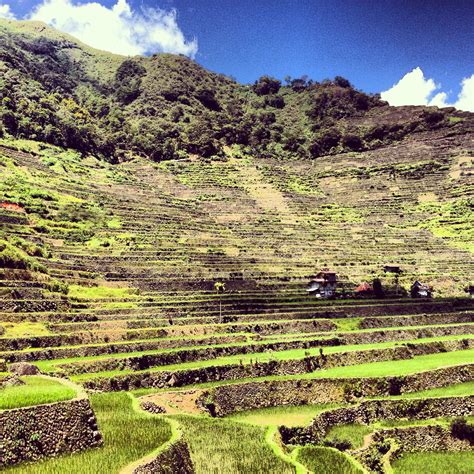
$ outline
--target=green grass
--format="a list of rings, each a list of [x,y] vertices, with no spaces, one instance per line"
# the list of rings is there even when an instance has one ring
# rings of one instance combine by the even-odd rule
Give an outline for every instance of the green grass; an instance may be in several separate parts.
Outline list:
[[[417,356],[411,359],[403,360],[378,362],[355,365],[351,365],[320,370],[305,374],[298,374],[291,376],[274,376],[258,378],[260,380],[280,380],[284,378],[302,378],[306,379],[323,378],[370,377],[404,375],[447,366],[472,363],[474,359],[474,349]],[[139,371],[127,370],[121,370],[104,371],[93,373],[87,373],[71,376],[71,380],[79,382],[101,377],[106,377],[172,370],[183,370],[231,364],[237,364],[241,361],[245,363],[250,363],[250,359],[261,362],[274,359],[279,360],[292,360],[304,357],[305,350],[297,349],[288,351],[272,352],[257,354],[249,354],[178,364],[156,367]],[[324,353],[339,352],[346,350],[341,346],[332,348]],[[318,354],[318,349],[306,350],[313,355]]]
[[[369,434],[374,430],[368,426],[357,423],[351,424],[337,425],[331,428],[326,437],[329,441],[337,440],[335,439],[349,441],[353,448],[358,448],[362,446],[364,441],[364,437]]]
[[[20,474],[98,474],[116,474],[123,467],[137,460],[150,453],[169,439],[171,435],[171,429],[169,425],[163,418],[133,411],[131,398],[126,393],[96,394],[91,396],[91,402],[97,417],[100,430],[104,438],[104,447],[92,449],[79,453],[46,460],[28,465],[22,465],[5,470],[5,472],[12,472]]]
[[[191,452],[192,459],[196,470],[196,474],[239,473],[279,473],[284,474],[294,472],[292,467],[275,454],[272,449],[265,441],[265,428],[220,419],[210,419],[199,417],[180,415],[173,418],[178,420],[182,427]]]
[[[296,460],[307,468],[311,472],[319,474],[362,474],[364,471],[357,466],[345,455],[336,449],[330,448],[311,446],[305,446],[297,450]]]
[[[75,390],[57,381],[37,376],[28,376],[20,378],[25,382],[25,385],[10,386],[0,390],[0,409],[8,409],[24,407],[55,402],[74,398],[76,394]]]
[[[470,474],[474,473],[474,451],[467,451],[463,452],[425,452],[407,453],[393,463],[393,469],[396,474],[409,474],[418,473],[441,474]]]
[[[5,329],[4,337],[13,338],[48,335],[50,332],[44,323],[30,322],[27,321],[19,323],[9,323],[11,322],[2,323],[2,325]]]
[[[419,372],[426,371],[449,366],[474,363],[474,349],[417,356],[411,359],[403,360],[378,362],[342,367],[337,367],[310,374],[304,378],[324,378],[367,377],[401,376]]]
[[[125,298],[129,297],[133,295],[134,290],[130,288],[123,288],[107,287],[99,286],[89,287],[78,285],[69,285],[69,297],[76,299],[90,299],[113,298]]]
[[[324,410],[337,407],[337,404],[320,404],[316,405],[286,406],[273,407],[244,411],[237,414],[229,416],[228,419],[261,426],[277,425],[294,426],[306,426],[320,413]]]
[[[469,396],[474,394],[474,381],[468,382],[452,385],[445,387],[436,388],[422,391],[407,393],[402,395],[390,398],[425,398],[448,397],[465,396]]]

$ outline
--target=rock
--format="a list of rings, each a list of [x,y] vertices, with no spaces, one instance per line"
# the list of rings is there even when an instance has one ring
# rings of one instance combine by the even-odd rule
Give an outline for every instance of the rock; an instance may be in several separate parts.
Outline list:
[[[159,414],[166,413],[166,409],[163,407],[153,402],[149,401],[145,401],[141,403],[141,408],[146,411],[150,412],[154,414]]]
[[[1,381],[0,386],[3,387],[13,386],[24,385],[25,383],[20,379],[18,375],[14,374],[16,375],[11,375],[6,377]]]
[[[36,375],[40,373],[40,371],[38,367],[32,364],[24,362],[20,362],[16,363],[10,364],[9,369],[11,373],[19,375]]]

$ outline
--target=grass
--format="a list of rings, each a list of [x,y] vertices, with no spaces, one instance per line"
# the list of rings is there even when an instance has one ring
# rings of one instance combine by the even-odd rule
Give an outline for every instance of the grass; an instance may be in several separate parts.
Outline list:
[[[374,430],[368,426],[357,423],[353,423],[351,424],[337,425],[331,428],[326,437],[326,439],[332,441],[337,439],[342,440],[349,441],[353,448],[357,448],[362,447],[364,441],[364,437],[369,434]]]
[[[178,420],[182,427],[189,446],[196,473],[197,474],[238,473],[280,473],[284,474],[294,472],[292,467],[275,454],[272,449],[265,441],[265,428],[220,419],[210,419],[199,417],[180,415],[173,418]]]
[[[445,397],[468,396],[474,394],[474,381],[473,381],[437,388],[421,391],[409,393],[405,393],[405,394],[390,398],[428,398]]]
[[[309,446],[305,446],[298,449],[296,456],[296,460],[307,468],[311,472],[321,474],[333,474],[337,473],[352,474],[362,474],[364,471],[353,463],[349,457],[336,449],[323,447]]]
[[[8,409],[32,406],[66,400],[74,398],[76,394],[75,390],[57,381],[37,376],[27,376],[21,378],[25,385],[10,386],[0,390],[0,409]]]
[[[133,289],[129,288],[121,288],[98,286],[89,287],[78,285],[69,285],[69,296],[74,299],[90,299],[113,298],[127,298],[133,295]]]
[[[300,379],[331,378],[372,377],[399,376],[450,366],[471,363],[474,359],[474,349],[465,350],[432,354],[419,356],[404,360],[378,362],[330,368],[304,374],[298,374],[287,376],[273,376],[257,378],[259,380],[278,380],[300,378]],[[201,361],[157,367],[140,371],[124,370],[117,370],[97,372],[92,374],[88,373],[70,376],[75,382],[81,382],[95,378],[154,372],[166,370],[182,370],[230,364],[238,364],[240,360],[250,362],[250,359],[261,361],[274,359],[281,360],[289,360],[294,359],[294,352],[302,350],[293,350],[271,353],[267,353],[261,357],[255,358],[255,354],[249,354],[219,359]]]
[[[310,374],[304,378],[324,378],[367,377],[401,376],[419,372],[427,371],[449,366],[472,363],[474,360],[474,349],[418,356],[406,360],[388,361],[333,368]]]
[[[3,471],[21,474],[56,474],[60,473],[75,474],[116,474],[121,468],[151,452],[164,443],[171,437],[171,431],[170,426],[163,418],[133,411],[131,398],[125,393],[113,394],[95,394],[91,396],[91,402],[97,417],[100,430],[104,438],[104,447],[92,449],[79,453],[46,460],[32,464],[18,466]]]
[[[284,380],[330,378],[343,378],[400,376],[432,370],[448,366],[467,364],[472,363],[474,350],[465,350],[461,351],[435,354],[424,356],[418,356],[408,360],[379,362],[374,363],[334,368],[306,374],[301,374],[278,376],[271,376],[255,378],[244,378],[236,380],[227,380],[215,382],[209,382],[180,387],[179,390],[195,388],[206,389],[213,388],[217,386],[251,382],[261,382],[271,380]],[[145,388],[132,391],[136,396],[140,396],[161,391],[155,388]],[[73,376],[71,379],[77,380]],[[171,390],[167,387],[166,391]]]
[[[25,321],[20,323],[2,323],[2,325],[5,329],[4,337],[11,338],[16,338],[32,336],[39,336],[51,334],[44,323],[38,323]]]
[[[467,451],[463,452],[425,452],[407,453],[395,461],[392,466],[396,474],[410,474],[420,472],[435,474],[470,474],[474,473],[474,451]]]
[[[264,426],[274,425],[297,426],[306,426],[320,413],[324,410],[337,407],[337,404],[318,404],[316,405],[286,406],[272,407],[253,410],[243,411],[228,417],[230,420],[243,422],[255,425]]]

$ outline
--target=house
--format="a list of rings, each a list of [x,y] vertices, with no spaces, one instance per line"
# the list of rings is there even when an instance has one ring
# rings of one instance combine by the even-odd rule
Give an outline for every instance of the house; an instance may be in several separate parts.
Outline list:
[[[412,298],[431,298],[432,294],[432,289],[429,285],[425,284],[422,283],[417,280],[418,281],[415,281],[411,287],[410,293]]]
[[[337,283],[337,277],[336,273],[328,270],[323,270],[318,273],[310,283],[307,288],[307,292],[313,295],[317,298],[330,298],[335,297],[336,293]]]
[[[354,292],[357,297],[367,297],[374,296],[374,290],[373,286],[366,282],[361,283],[357,288],[355,288]]]
[[[385,265],[383,269],[385,273],[391,273],[400,274],[402,271],[399,265]]]
[[[466,292],[472,297],[470,298],[474,298],[474,285],[470,285],[465,288],[465,292]]]

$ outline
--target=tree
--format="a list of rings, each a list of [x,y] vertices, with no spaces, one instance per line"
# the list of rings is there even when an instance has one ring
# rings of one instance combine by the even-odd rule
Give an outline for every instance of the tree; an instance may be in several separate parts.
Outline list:
[[[256,94],[261,96],[271,94],[276,94],[279,90],[281,85],[280,81],[274,78],[267,76],[262,76],[253,84],[253,89]]]

